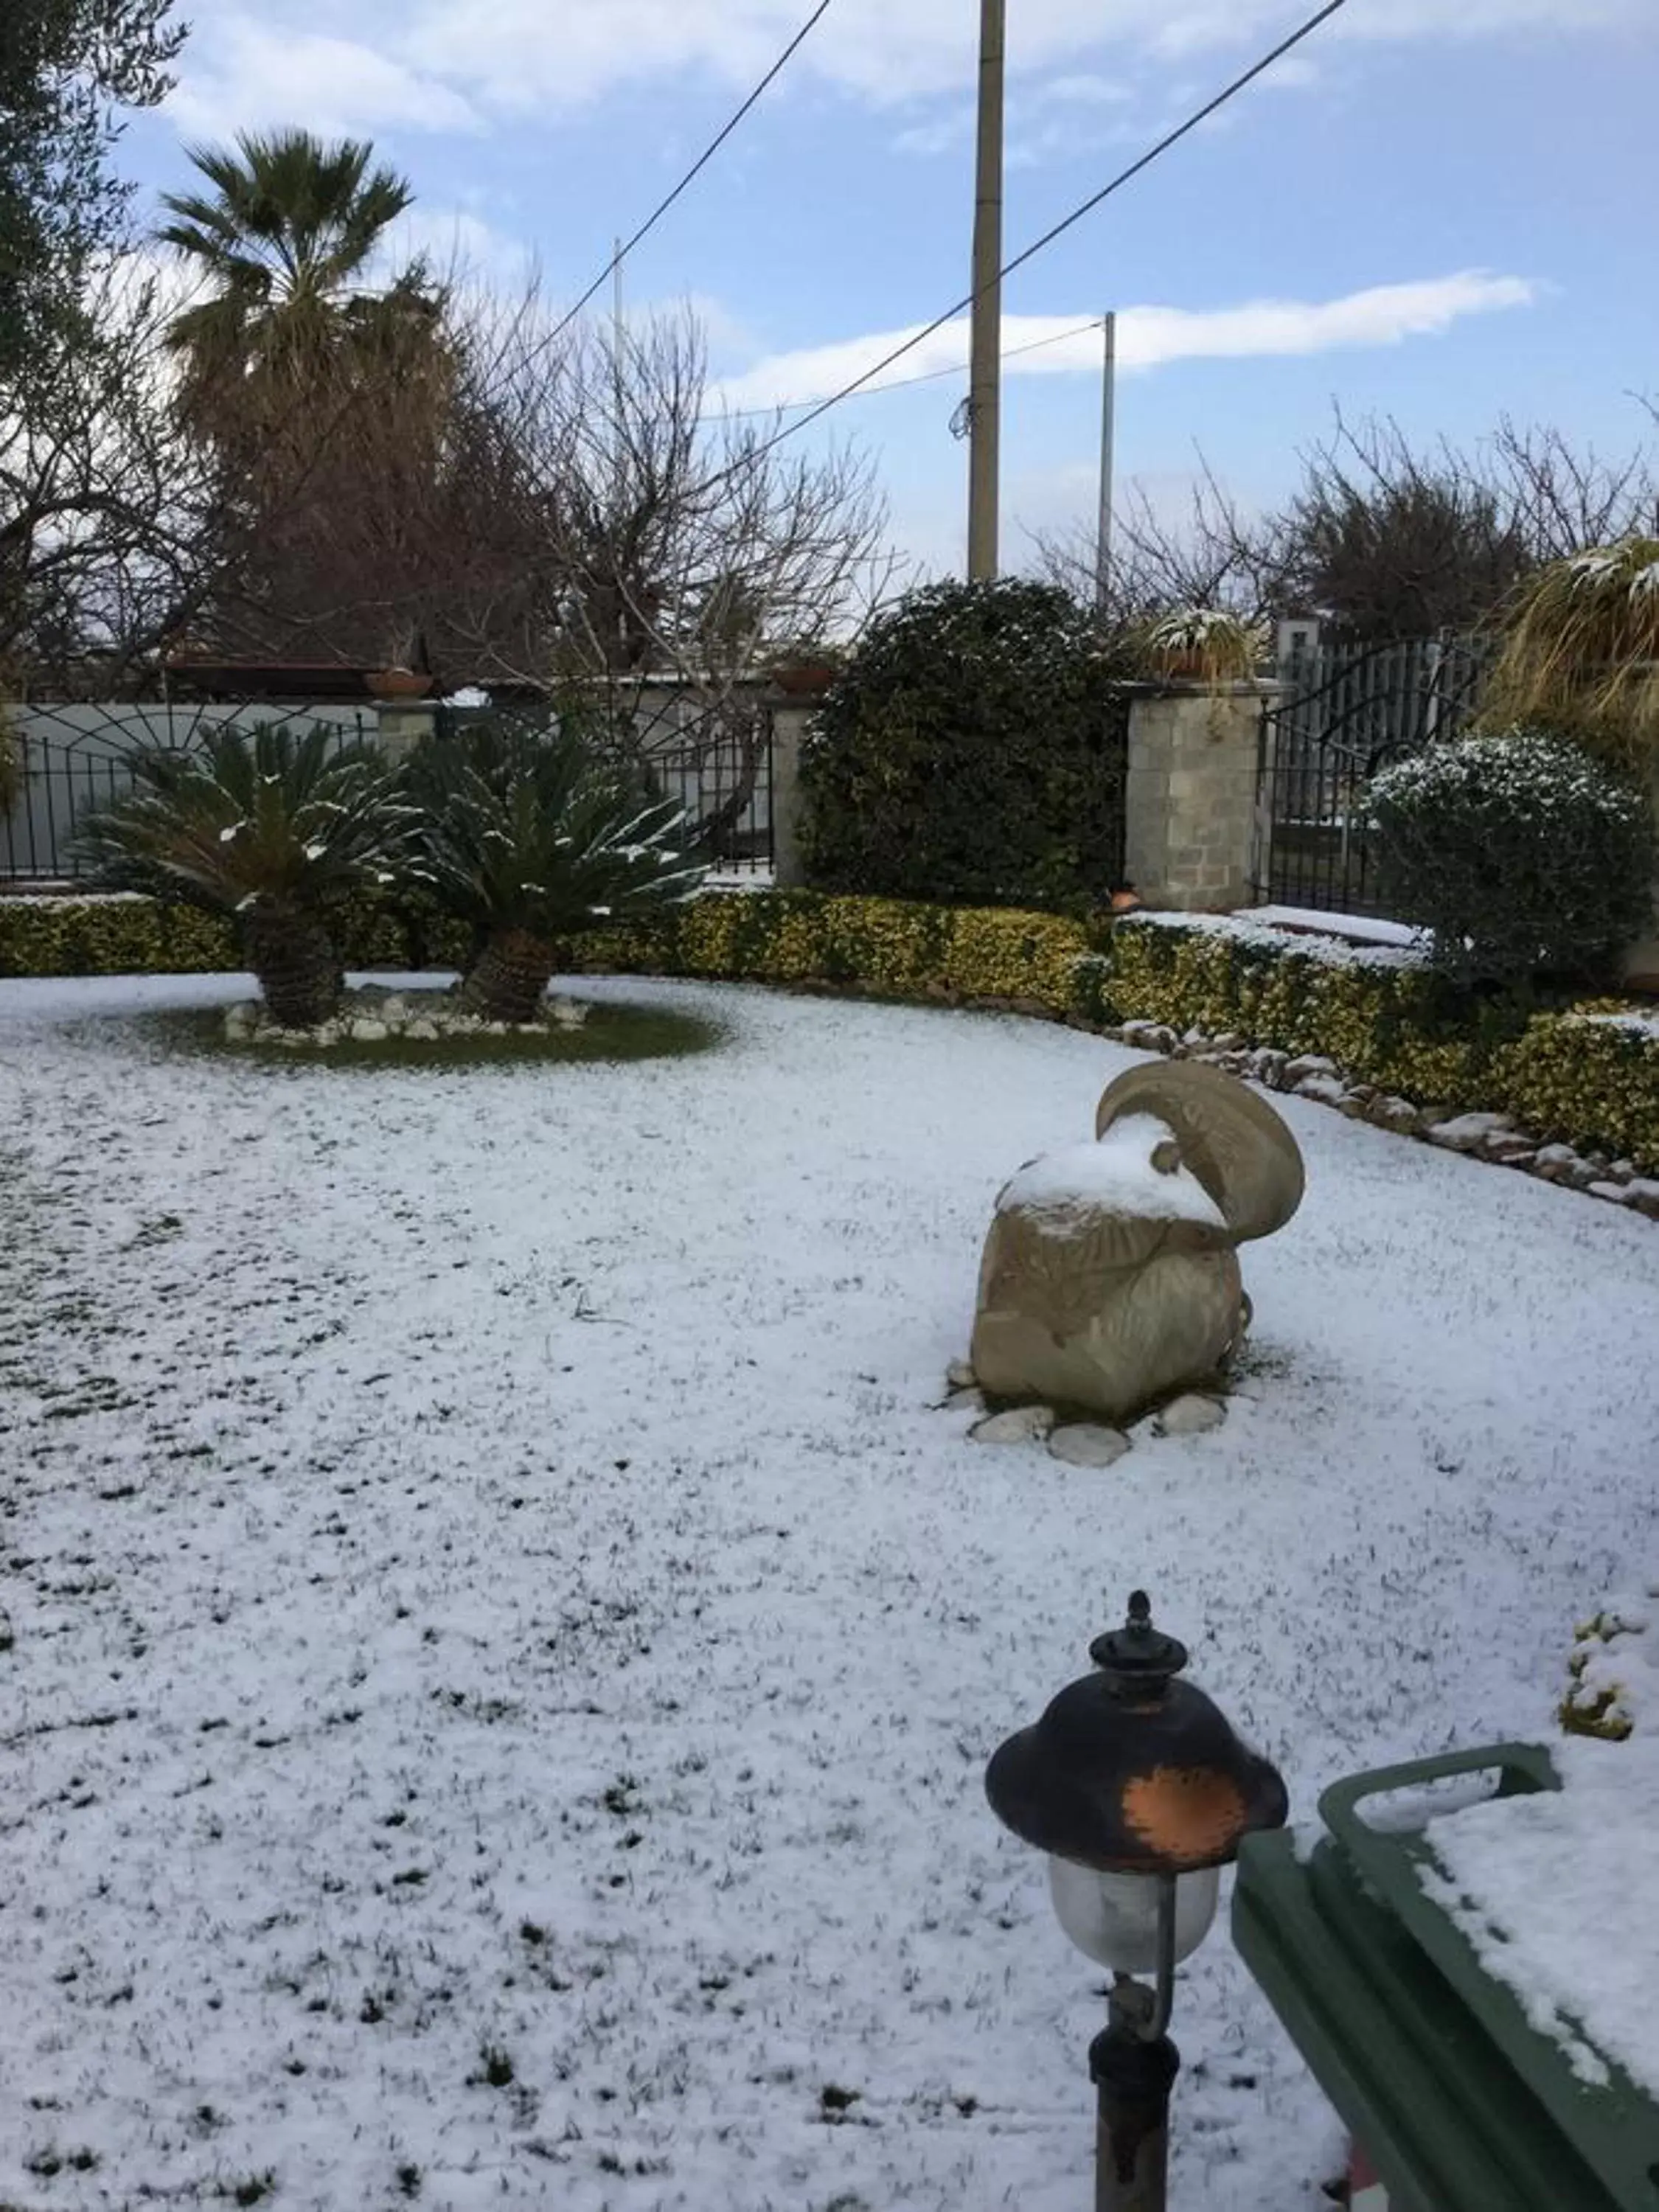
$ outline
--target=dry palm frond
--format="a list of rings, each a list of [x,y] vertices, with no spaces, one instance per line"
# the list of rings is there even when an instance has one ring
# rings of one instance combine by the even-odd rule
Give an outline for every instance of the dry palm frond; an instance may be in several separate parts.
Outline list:
[[[1502,653],[1490,680],[1482,710],[1486,720],[1545,725],[1574,736],[1589,749],[1627,768],[1643,765],[1659,755],[1659,538],[1636,536],[1552,563],[1528,584],[1514,604]]]

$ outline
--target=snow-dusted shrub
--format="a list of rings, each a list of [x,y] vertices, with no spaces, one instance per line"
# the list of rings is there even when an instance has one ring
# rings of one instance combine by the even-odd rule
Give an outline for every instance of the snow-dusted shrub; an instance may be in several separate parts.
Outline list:
[[[194,908],[137,896],[19,896],[0,899],[0,978],[133,974],[185,974],[234,971],[240,967],[234,928],[227,919]]]
[[[368,745],[339,746],[327,731],[270,724],[250,730],[228,724],[207,733],[197,748],[148,747],[130,756],[131,788],[81,820],[72,847],[105,888],[131,890],[233,919],[244,957],[273,1012],[286,1026],[306,1027],[326,1018],[340,995],[339,951],[331,930],[335,911],[355,889],[390,875],[405,855],[413,816],[395,799],[384,757]]]
[[[656,912],[690,901],[701,887],[708,865],[684,843],[691,832],[678,800],[652,796],[641,777],[599,752],[576,727],[504,720],[471,725],[460,736],[433,741],[410,759],[405,788],[418,812],[416,873],[441,908],[466,925],[474,937],[460,988],[467,1006],[489,1020],[522,1024],[532,1019],[559,961],[562,942],[608,920]]]
[[[1564,1011],[1535,1013],[1521,1026],[1455,991],[1436,970],[1403,953],[1362,951],[1206,917],[1177,927],[1167,917],[1120,921],[1107,959],[1080,959],[1073,968],[1078,1015],[1091,1021],[1140,1019],[1213,1035],[1237,1033],[1251,1045],[1330,1058],[1348,1079],[1427,1103],[1508,1114],[1540,1138],[1632,1159],[1650,1173],[1659,1173],[1659,1039],[1640,1030]]]
[[[871,626],[850,665],[828,692],[803,751],[803,848],[811,881],[830,890],[987,904],[1083,908],[1103,902],[1115,886],[1122,831],[1121,742],[1127,707],[1115,684],[1115,670],[1089,615],[1060,589],[1027,580],[936,585],[912,594]]]
[[[234,972],[246,964],[232,920],[198,908],[130,894],[113,896],[90,894],[0,898],[0,977]],[[350,969],[416,970],[458,968],[465,957],[471,935],[416,889],[358,890],[331,908],[331,929],[342,965]]]
[[[1078,1011],[1077,974],[1088,946],[1083,926],[1066,917],[1014,908],[969,907],[793,891],[708,896],[676,914],[668,923],[596,932],[569,947],[578,965],[597,969],[641,969],[696,976],[834,986],[878,997],[1013,1001],[1058,1015]]]
[[[1569,1659],[1567,1686],[1558,1711],[1564,1731],[1616,1741],[1651,1735],[1659,1714],[1659,1581],[1650,1574],[1632,1578],[1625,1595],[1607,1600],[1591,1617],[1577,1624]]]
[[[1436,965],[1459,982],[1528,992],[1540,976],[1592,980],[1613,972],[1620,951],[1640,933],[1651,914],[1655,856],[1652,813],[1646,795],[1569,740],[1538,729],[1517,728],[1468,735],[1389,766],[1371,782],[1367,804],[1376,832],[1380,896],[1396,918],[1431,930]]]

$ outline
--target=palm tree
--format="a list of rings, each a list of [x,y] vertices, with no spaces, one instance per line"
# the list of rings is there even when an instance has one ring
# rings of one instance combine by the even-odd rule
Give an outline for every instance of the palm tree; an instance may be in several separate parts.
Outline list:
[[[454,739],[435,742],[411,763],[409,787],[423,815],[419,867],[441,905],[472,925],[476,950],[460,988],[463,1003],[487,1020],[520,1024],[534,1018],[556,964],[557,939],[691,897],[707,871],[673,842],[684,812],[676,802],[653,799],[629,776],[601,763],[576,731],[480,724]]]
[[[381,879],[406,849],[412,825],[410,810],[397,799],[381,757],[366,745],[337,746],[334,733],[319,726],[301,736],[282,726],[266,725],[252,732],[230,725],[210,734],[200,752],[157,748],[132,757],[134,790],[86,821],[76,842],[104,884],[231,915],[240,930],[248,963],[277,1024],[303,1029],[324,1022],[338,1006],[343,980],[331,933],[331,908],[367,878]]]
[[[314,395],[319,381],[431,337],[441,307],[418,260],[379,291],[368,284],[368,270],[390,226],[413,200],[410,183],[390,167],[374,166],[371,143],[348,139],[328,143],[301,128],[239,135],[234,149],[197,147],[189,156],[213,191],[162,195],[170,218],[156,234],[206,280],[210,295],[182,311],[173,324],[169,343],[187,362],[186,406],[210,427],[225,413],[228,392],[235,392],[240,421],[252,386],[256,418]]]

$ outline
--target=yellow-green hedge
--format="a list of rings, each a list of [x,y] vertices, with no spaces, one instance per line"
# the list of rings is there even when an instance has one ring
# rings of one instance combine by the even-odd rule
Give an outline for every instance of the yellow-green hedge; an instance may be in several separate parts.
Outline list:
[[[0,901],[0,976],[58,976],[134,973],[177,974],[219,972],[238,967],[233,929],[224,919],[182,906],[163,905],[139,897],[70,899],[17,897]]]
[[[1535,1016],[1517,1036],[1447,996],[1447,987],[1423,966],[1329,957],[1309,941],[1224,927],[1180,927],[1136,920],[1117,925],[1106,951],[1092,953],[1083,926],[1055,915],[795,891],[712,895],[638,926],[594,932],[560,948],[567,972],[641,972],[793,985],[828,985],[895,999],[1008,1002],[1096,1027],[1138,1018],[1334,1060],[1350,1078],[1429,1103],[1506,1112],[1539,1137],[1610,1152],[1659,1174],[1659,1040],[1632,1029],[1553,1012]],[[223,920],[141,899],[0,900],[0,975],[212,972],[240,966],[233,930]],[[467,932],[419,897],[356,902],[340,911],[337,939],[347,967],[416,969],[459,965],[467,955]]]
[[[1239,1031],[1254,1045],[1328,1057],[1350,1078],[1424,1103],[1509,1114],[1538,1137],[1627,1157],[1646,1170],[1659,1170],[1659,1040],[1635,1030],[1559,1012],[1536,1014],[1517,1036],[1491,1012],[1458,1000],[1427,967],[1361,957],[1335,958],[1306,940],[1272,939],[1267,932],[1132,921],[1118,925],[1100,991],[1123,1019],[1147,1019],[1209,1034]]]
[[[0,897],[0,977],[234,972],[244,965],[232,921],[181,904],[161,903],[139,896]],[[468,932],[417,894],[392,899],[356,898],[336,908],[333,924],[343,964],[355,969],[420,969],[459,965],[466,955]]]
[[[1075,1008],[1079,966],[1088,944],[1082,925],[1048,915],[796,891],[711,896],[638,927],[596,932],[564,948],[568,965],[585,972],[641,971],[787,984],[830,984],[895,999],[1014,1000],[1059,1017]]]
[[[561,967],[570,972],[644,972],[789,984],[826,983],[899,999],[1012,1000],[1059,1016],[1073,1010],[1086,939],[1081,925],[1053,915],[1002,909],[983,910],[803,891],[712,895],[636,925],[592,932],[561,946]],[[198,972],[235,969],[240,963],[232,928],[223,920],[137,898],[0,901],[0,975]],[[467,932],[418,899],[355,902],[337,911],[335,927],[343,963],[351,968],[412,969],[459,966],[467,955]]]

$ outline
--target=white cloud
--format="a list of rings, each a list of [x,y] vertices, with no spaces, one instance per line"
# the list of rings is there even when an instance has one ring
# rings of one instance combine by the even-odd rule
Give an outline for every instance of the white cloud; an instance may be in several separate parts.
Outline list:
[[[892,143],[896,151],[932,158],[952,151],[971,141],[975,127],[975,112],[971,106],[957,106],[927,121],[906,126],[896,134]]]
[[[1091,106],[1114,105],[1129,100],[1133,96],[1130,88],[1121,81],[1090,72],[1063,74],[1049,78],[1036,89],[1036,97],[1042,104]]]
[[[1059,75],[1014,82],[1006,103],[1007,132],[1006,158],[1010,167],[1031,167],[1048,161],[1091,153],[1104,146],[1139,136],[1144,143],[1149,126],[1148,109],[1127,81],[1091,72],[1063,72]]]
[[[217,140],[240,131],[297,123],[325,137],[391,127],[451,132],[477,130],[482,120],[471,102],[454,87],[417,73],[372,46],[312,30],[284,29],[270,21],[234,14],[205,21],[187,48],[179,88],[168,103],[168,112],[188,135]]]
[[[1120,368],[1131,373],[1187,360],[1316,354],[1342,349],[1390,344],[1443,332],[1464,316],[1529,306],[1540,289],[1528,279],[1468,271],[1437,278],[1374,287],[1321,303],[1274,299],[1200,311],[1159,306],[1131,307],[1117,315],[1117,352]],[[764,407],[822,398],[841,389],[915,333],[915,325],[767,357],[719,387],[713,398],[732,409]],[[1097,326],[1085,327],[1085,315],[1005,317],[1001,331],[1008,374],[1099,374],[1101,345]],[[969,325],[965,317],[948,322],[872,381],[872,390],[935,371],[966,370]]]
[[[480,99],[504,108],[580,106],[623,84],[700,68],[735,84],[753,80],[801,24],[804,0],[423,0],[404,44],[416,60],[437,75],[475,88]],[[1293,26],[1297,12],[1283,0],[1022,0],[1009,18],[1010,78],[1062,68],[1082,75],[1085,58],[1109,55],[1114,71],[1140,60],[1261,46]],[[791,76],[818,78],[879,105],[963,90],[973,83],[977,12],[961,0],[842,0],[802,47]],[[1318,42],[1487,37],[1563,31],[1562,0],[1354,0],[1318,34]],[[1652,0],[1572,0],[1571,35],[1651,23]]]
[[[381,267],[392,270],[422,257],[436,274],[477,281],[515,295],[527,287],[535,273],[535,254],[520,240],[508,236],[470,209],[436,207],[417,200],[388,232],[380,258]]]
[[[204,0],[171,109],[190,131],[218,136],[235,128],[301,118],[325,133],[395,127],[449,132],[478,128],[480,113],[559,115],[639,84],[702,73],[732,88],[752,85],[802,24],[805,0],[353,0],[349,39],[320,0],[271,0],[256,15],[233,0]],[[1009,17],[1010,99],[1025,85],[1052,103],[1111,105],[1151,64],[1213,54],[1231,61],[1291,27],[1292,0],[1023,0]],[[877,106],[895,107],[972,90],[977,14],[967,0],[839,0],[792,62],[786,85],[825,84]],[[1492,38],[1548,33],[1582,38],[1622,27],[1653,27],[1651,0],[1352,0],[1272,82],[1306,82],[1312,57],[1341,42]],[[950,143],[958,125],[913,116],[909,131]]]

